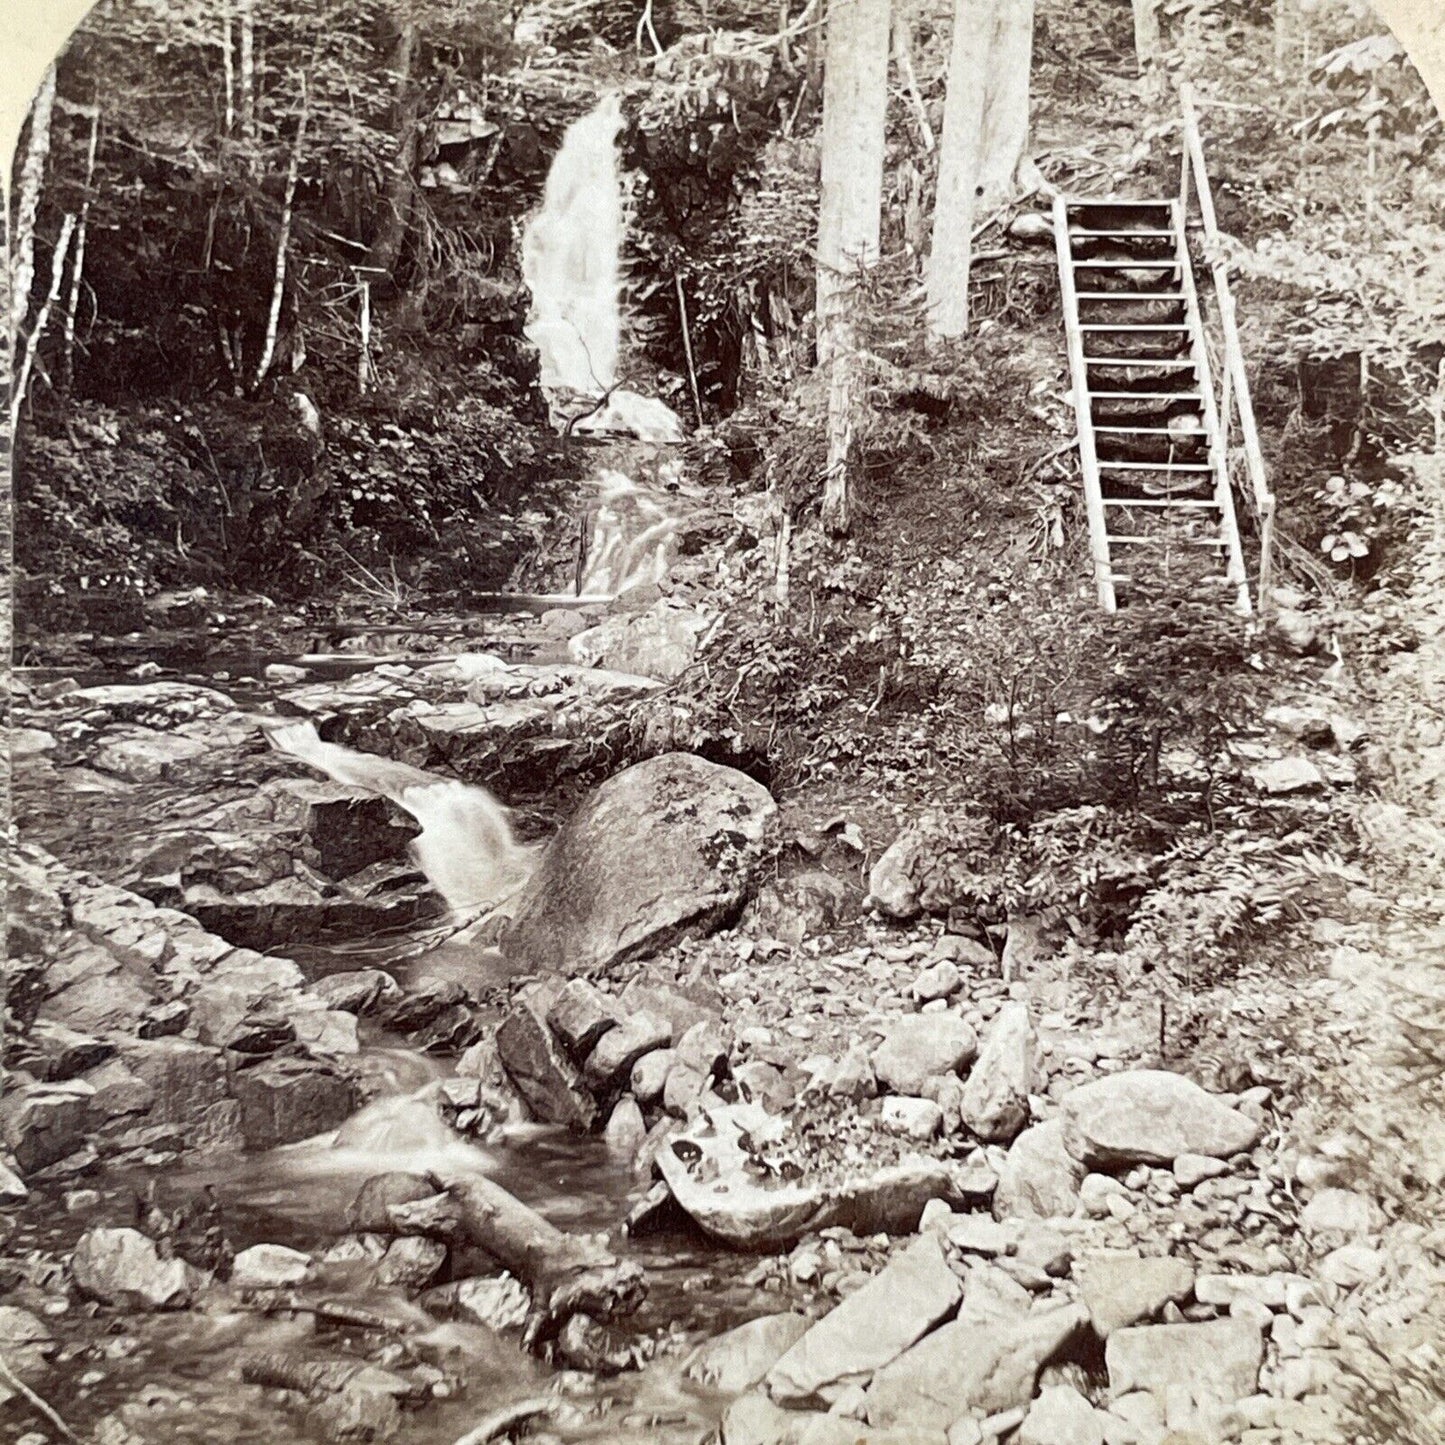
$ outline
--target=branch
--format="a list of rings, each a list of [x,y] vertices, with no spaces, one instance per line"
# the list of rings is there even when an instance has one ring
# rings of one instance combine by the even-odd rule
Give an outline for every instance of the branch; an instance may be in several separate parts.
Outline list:
[[[49,1404],[15,1374],[7,1362],[0,1355],[0,1381],[20,1395],[67,1440],[78,1441],[79,1437],[75,1433]]]

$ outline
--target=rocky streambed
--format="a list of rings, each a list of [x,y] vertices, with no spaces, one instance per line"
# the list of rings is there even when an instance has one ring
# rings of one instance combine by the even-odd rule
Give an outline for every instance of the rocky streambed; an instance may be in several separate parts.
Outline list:
[[[1440,1285],[1445,1236],[1403,1222],[1351,1183],[1345,1156],[1300,1155],[1287,1131],[1294,1086],[1284,1066],[1202,1084],[1162,1062],[1150,1003],[1101,1014],[1034,920],[987,932],[926,915],[901,923],[865,906],[865,860],[845,830],[784,818],[759,781],[667,746],[665,680],[706,622],[660,602],[594,650],[566,645],[572,620],[500,623],[532,639],[530,661],[486,652],[358,666],[344,678],[277,670],[240,690],[217,678],[22,679],[15,784],[23,841],[11,896],[11,1025],[4,1091],[3,1422],[30,1445],[76,1435],[103,1445],[179,1440],[619,1440],[1164,1445],[1340,1440],[1342,1350],[1362,1321],[1406,1327]],[[308,778],[264,746],[257,709],[312,719],[332,739],[496,788],[544,848],[513,918],[458,930],[408,858],[409,820],[386,802]],[[1244,990],[1238,1016],[1268,1057],[1270,995]],[[872,878],[873,899],[897,914],[897,854]]]

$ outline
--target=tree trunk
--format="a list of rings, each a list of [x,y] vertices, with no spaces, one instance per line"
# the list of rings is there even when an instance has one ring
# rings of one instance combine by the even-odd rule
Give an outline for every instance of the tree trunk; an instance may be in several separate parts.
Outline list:
[[[55,99],[56,69],[52,64],[45,72],[31,109],[28,143],[20,174],[14,227],[10,234],[10,311],[7,320],[8,355],[13,366],[18,362],[17,345],[28,311],[34,275],[35,228],[50,145],[51,118]]]
[[[100,112],[98,103],[92,112],[90,137],[88,148],[84,198],[78,221],[64,329],[64,346],[62,368],[62,387],[68,392],[73,386],[77,318],[82,288],[87,236],[88,215],[91,205],[99,134]]]
[[[18,337],[12,348],[12,361],[14,378],[9,420],[11,437],[15,435],[38,349],[44,335],[51,311],[60,292],[67,259],[76,222],[75,214],[67,213],[64,217],[53,255],[51,282],[45,298],[37,312],[33,326],[22,347]]]
[[[845,535],[851,524],[858,409],[865,403],[853,316],[857,270],[877,262],[879,244],[890,34],[890,0],[833,0],[828,12],[824,88],[820,212],[815,312],[818,362],[830,367],[827,468],[822,509],[824,526],[835,535]]]
[[[1005,201],[1013,190],[1027,141],[1034,0],[956,0],[927,285],[929,328],[933,337],[958,337],[967,331],[972,232],[977,214]]]
[[[819,361],[828,361],[830,328],[835,319],[833,299],[853,270],[876,262],[879,244],[890,27],[889,0],[833,0],[828,11],[822,133],[821,185],[816,304]]]
[[[256,150],[258,139],[256,88],[254,12],[254,0],[239,0],[239,133],[248,150],[246,164],[252,176],[260,174],[260,159]]]
[[[637,1263],[616,1260],[599,1237],[565,1233],[494,1183],[481,1177],[450,1178],[445,1194],[387,1208],[398,1232],[423,1234],[449,1241],[465,1239],[494,1257],[531,1289],[533,1304],[523,1341],[530,1347],[553,1337],[572,1316],[581,1312],[600,1322],[635,1312],[646,1296],[646,1279]]]
[[[409,227],[413,201],[414,177],[418,154],[419,97],[411,82],[418,36],[416,25],[408,22],[402,29],[398,39],[393,71],[395,84],[393,113],[397,142],[397,151],[382,203],[382,222],[371,248],[371,264],[390,277],[395,269]]]
[[[1132,0],[1134,38],[1137,61],[1141,74],[1159,58],[1160,30],[1158,11],[1159,0]]]
[[[302,103],[288,168],[279,229],[272,293],[264,342],[252,389],[259,389],[269,372],[274,356],[284,295],[295,194],[309,116],[309,93],[306,78],[303,74],[299,79]]]

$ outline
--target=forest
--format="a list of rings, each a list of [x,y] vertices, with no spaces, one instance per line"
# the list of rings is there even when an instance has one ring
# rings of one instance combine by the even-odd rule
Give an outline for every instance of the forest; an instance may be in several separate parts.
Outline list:
[[[1358,0],[99,0],[40,83],[11,168],[6,271],[14,646],[7,696],[12,822],[0,1092],[0,1434],[29,1445],[292,1440],[789,1445],[1435,1445],[1445,1426],[1445,127],[1402,43]]]

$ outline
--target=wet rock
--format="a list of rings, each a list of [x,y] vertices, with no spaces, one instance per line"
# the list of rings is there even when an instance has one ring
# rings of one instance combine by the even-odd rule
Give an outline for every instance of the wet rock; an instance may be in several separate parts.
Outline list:
[[[307,1281],[314,1271],[314,1263],[310,1255],[281,1245],[264,1243],[253,1246],[238,1253],[233,1262],[230,1282],[233,1288],[242,1291],[280,1289],[297,1286]]]
[[[510,1009],[496,1031],[496,1046],[503,1068],[536,1118],[578,1130],[591,1129],[599,1112],[593,1096],[583,1084],[580,1073],[546,1024],[539,1002],[521,998]]]
[[[616,775],[591,794],[550,842],[533,877],[516,902],[515,921],[502,940],[503,951],[535,968],[567,974],[594,974],[615,963],[652,954],[682,938],[704,935],[737,914],[750,890],[776,807],[766,789],[744,775],[688,754],[672,753],[647,760]]]
[[[1106,1433],[1103,1419],[1086,1398],[1069,1384],[1046,1385],[1030,1406],[1016,1437],[1017,1445],[1105,1445]]]
[[[642,1112],[636,1100],[629,1096],[625,1096],[614,1106],[603,1134],[608,1152],[619,1159],[632,1160],[646,1137],[646,1126]]]
[[[274,1057],[236,1074],[233,1090],[241,1111],[241,1125],[248,1148],[267,1149],[313,1136],[336,1128],[354,1112],[358,1103],[352,1081],[329,1065],[319,1061]]]
[[[1073,1275],[1097,1335],[1106,1339],[1116,1330],[1154,1318],[1167,1303],[1187,1301],[1194,1285],[1194,1270],[1185,1260],[1167,1257],[1146,1257],[1124,1252],[1102,1252],[1086,1256],[1074,1264]]]
[[[94,1091],[91,1085],[78,1079],[57,1083],[38,1083],[11,1087],[0,1101],[0,1138],[12,1153],[21,1172],[30,1173],[54,1164],[72,1154],[81,1147],[88,1124]]]
[[[735,1328],[705,1343],[696,1350],[684,1368],[687,1379],[725,1394],[740,1394],[758,1384],[775,1364],[807,1332],[810,1323],[806,1316],[794,1313],[784,1313],[761,1317]]]
[[[863,1233],[913,1231],[928,1199],[950,1195],[953,1183],[947,1165],[932,1159],[909,1160],[871,1172],[812,1178],[805,1174],[788,1182],[767,1182],[750,1167],[758,1150],[780,1135],[786,1139],[786,1125],[753,1103],[705,1108],[691,1129],[659,1136],[655,1163],[682,1210],[705,1232],[731,1246],[748,1250],[789,1246],[811,1230],[838,1225]]]
[[[825,1386],[862,1380],[895,1358],[956,1309],[964,1291],[949,1267],[936,1236],[920,1236],[880,1271],[798,1339],[766,1374],[767,1390],[775,1401],[800,1406],[815,1401]]]
[[[575,1060],[584,1060],[606,1033],[619,1024],[617,1005],[586,979],[573,979],[567,983],[546,1011],[546,1021]]]
[[[389,1211],[391,1206],[412,1203],[435,1196],[438,1191],[437,1183],[424,1175],[395,1171],[373,1176],[364,1183],[348,1209],[346,1218],[349,1229],[361,1233],[388,1234],[396,1227]]]
[[[296,1040],[296,1030],[290,1019],[264,1006],[253,1009],[244,1016],[221,1042],[226,1047],[242,1053],[257,1055],[272,1054]]]
[[[29,1191],[23,1181],[8,1162],[0,1160],[0,1204],[14,1204],[23,1203],[28,1197]]]
[[[995,1214],[1000,1218],[1068,1216],[1079,1201],[1079,1191],[1084,1175],[1084,1168],[1065,1147],[1064,1124],[1059,1120],[1051,1120],[1024,1130],[1013,1143],[1004,1159],[993,1201]]]
[[[27,1383],[34,1381],[45,1372],[49,1358],[56,1352],[57,1344],[50,1329],[38,1316],[19,1306],[0,1304],[0,1357],[14,1374]],[[0,1405],[4,1405],[7,1394],[0,1382]]]
[[[643,1105],[651,1105],[662,1098],[669,1073],[679,1059],[677,1051],[667,1048],[660,1048],[639,1058],[633,1067],[630,1079],[630,1086],[633,1096]]]
[[[377,968],[329,975],[310,985],[308,991],[331,1009],[358,1015],[369,1015],[377,1012],[399,998],[401,991],[395,980],[387,973]]]
[[[603,1034],[584,1064],[584,1076],[594,1088],[605,1090],[615,1087],[630,1076],[633,1066],[646,1054],[666,1047],[672,1043],[671,1023],[644,1012],[633,1015]]]
[[[214,743],[184,735],[145,732],[104,743],[90,759],[94,767],[134,783],[155,783],[182,774],[186,765],[214,752]]]
[[[1008,1142],[1018,1135],[1029,1120],[1029,1095],[1037,1090],[1038,1042],[1027,1004],[1012,1001],[1003,1005],[987,1029],[981,1048],[962,1090],[961,1115],[963,1123],[977,1137],[989,1142]]]
[[[110,1305],[142,1309],[180,1308],[188,1302],[193,1290],[191,1271],[181,1259],[161,1259],[153,1241],[133,1228],[98,1228],[81,1235],[71,1259],[71,1272],[77,1287],[84,1295]]]
[[[1029,1404],[1039,1372],[1087,1322],[1087,1312],[1077,1304],[979,1324],[962,1319],[942,1326],[877,1372],[867,1392],[867,1419],[870,1425],[900,1425],[944,1429],[967,1412],[988,1415]]]
[[[1169,1166],[1177,1156],[1188,1153],[1223,1158],[1251,1150],[1263,1131],[1261,1124],[1232,1108],[1181,1075],[1159,1070],[1141,1070],[1117,1074],[1079,1086],[1064,1097],[1062,1114],[1065,1140],[1069,1152],[1088,1167],[1117,1167],[1140,1163]]]
[[[943,1112],[939,1105],[928,1099],[893,1096],[884,1099],[880,1114],[880,1123],[884,1129],[921,1142],[931,1140],[940,1132],[943,1121]]]
[[[408,989],[386,1009],[385,1020],[387,1027],[401,1033],[412,1034],[424,1029],[436,1022],[446,1012],[470,1000],[464,987],[455,981],[436,978],[423,978],[413,987]]]
[[[447,1246],[439,1241],[413,1236],[409,1236],[392,1240],[376,1272],[376,1282],[383,1287],[396,1287],[414,1290],[425,1288],[436,1277],[447,1257]]]
[[[618,1004],[624,1014],[648,1012],[671,1023],[674,1037],[678,1039],[700,1023],[719,1022],[723,1009],[722,999],[713,991],[702,987],[692,987],[686,992],[676,988],[658,985],[649,985],[635,979],[622,990]]]
[[[649,611],[632,617],[613,617],[598,626],[575,634],[568,642],[568,656],[583,666],[602,666],[614,671],[668,682],[680,675],[690,664],[696,651],[698,635],[707,628],[707,619],[700,613],[659,604]]]
[[[914,999],[920,1003],[952,997],[962,985],[962,976],[956,964],[947,958],[939,960],[923,970],[914,980],[910,990]]]
[[[500,1332],[521,1329],[526,1323],[530,1307],[530,1298],[525,1287],[508,1273],[494,1277],[461,1280],[455,1287],[455,1306],[463,1314],[481,1324]]]
[[[878,1080],[895,1093],[919,1096],[926,1080],[939,1075],[956,1074],[977,1055],[977,1042],[973,1030],[960,1018],[948,1012],[901,1018],[890,1024],[882,1042],[872,1055],[872,1069]]]
[[[382,1441],[394,1438],[400,1430],[402,1422],[401,1409],[395,1397],[385,1391],[348,1385],[333,1393],[313,1400],[305,1413],[308,1427],[323,1439],[341,1442],[363,1442]]]
[[[1208,1419],[1257,1391],[1263,1347],[1259,1326],[1234,1317],[1205,1322],[1143,1326],[1117,1330],[1110,1335],[1105,1351],[1111,1398],[1143,1390],[1155,1397],[1173,1424],[1178,1419],[1181,1401],[1187,1399],[1191,1414]]]

